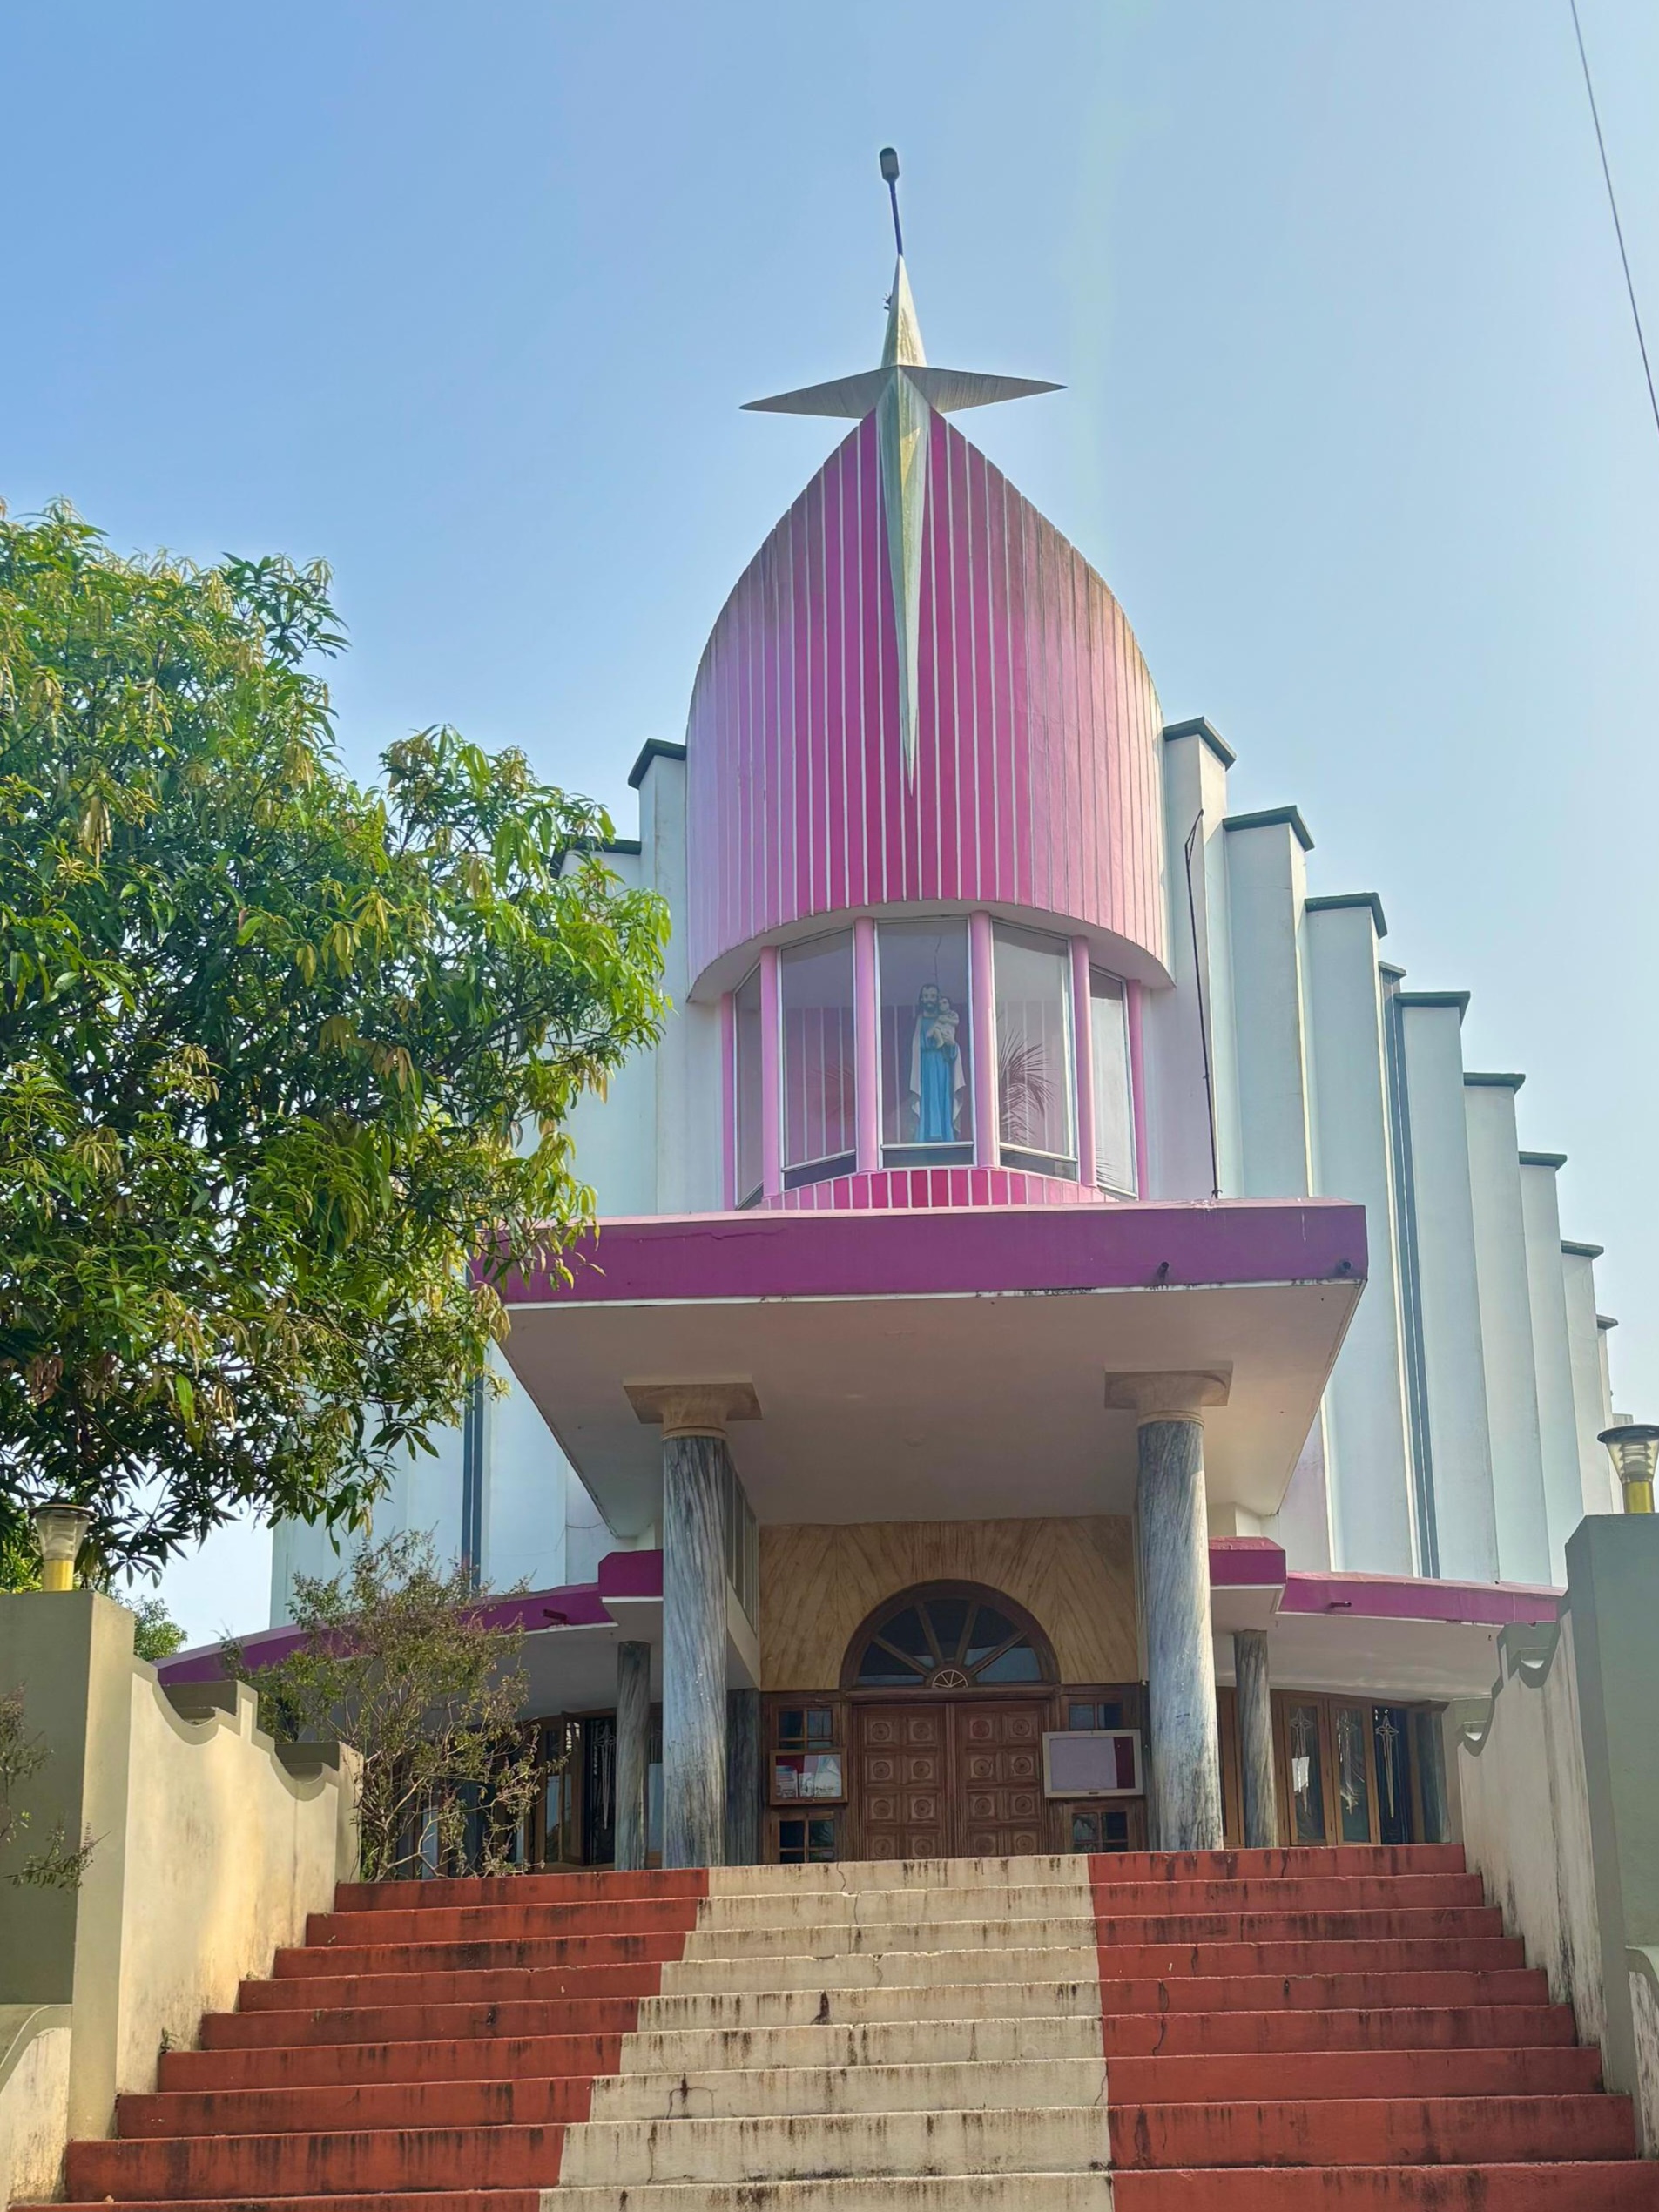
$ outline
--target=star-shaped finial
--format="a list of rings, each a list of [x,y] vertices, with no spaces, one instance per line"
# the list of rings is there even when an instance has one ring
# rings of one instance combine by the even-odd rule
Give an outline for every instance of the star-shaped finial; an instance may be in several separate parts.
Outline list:
[[[1062,388],[1054,382],[934,368],[927,364],[906,266],[896,201],[897,156],[884,148],[880,164],[892,196],[898,254],[880,367],[745,404],[748,410],[859,419],[875,412],[900,677],[900,732],[907,773],[914,778],[917,739],[921,547],[926,504],[929,417]]]

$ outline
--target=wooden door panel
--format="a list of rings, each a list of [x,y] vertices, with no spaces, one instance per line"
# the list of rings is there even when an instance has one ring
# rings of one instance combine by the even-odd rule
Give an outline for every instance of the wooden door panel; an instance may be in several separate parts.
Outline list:
[[[1042,1792],[1042,1741],[1047,1706],[962,1703],[951,1708],[959,1795],[956,1849],[964,1855],[993,1857],[1035,1853],[1049,1850],[1049,1809]]]
[[[952,1856],[953,1833],[949,1737],[942,1705],[867,1706],[859,1712],[857,1764],[863,1856],[873,1860]]]

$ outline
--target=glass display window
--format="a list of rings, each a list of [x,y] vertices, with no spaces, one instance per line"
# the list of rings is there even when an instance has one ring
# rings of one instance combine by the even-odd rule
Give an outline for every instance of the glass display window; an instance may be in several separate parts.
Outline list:
[[[995,932],[995,984],[1000,1145],[1002,1163],[1066,1178],[1076,1177],[1072,1045],[1070,948],[1061,940],[999,926]]]
[[[838,1752],[774,1753],[772,1771],[772,1797],[774,1804],[792,1804],[799,1802],[840,1802],[846,1796],[841,1755]]]
[[[780,1750],[816,1748],[834,1743],[837,1736],[835,1710],[828,1706],[781,1707],[776,1716],[776,1742]]]
[[[1078,1852],[1125,1852],[1135,1846],[1130,1811],[1126,1808],[1093,1808],[1074,1807],[1069,1810],[1069,1850]]]
[[[785,948],[779,957],[779,1008],[783,1106],[783,1166],[786,1188],[851,1171],[854,1163],[856,1112],[853,934],[843,932]]]
[[[753,1204],[761,1195],[763,1181],[762,993],[759,968],[748,976],[733,995],[734,1022],[735,1196],[739,1208]]]
[[[964,921],[881,923],[877,931],[880,1091],[884,1165],[893,1166],[946,1164],[972,1160],[973,1120],[968,929]]]
[[[1126,987],[1118,978],[1091,969],[1089,980],[1090,1009],[1090,1047],[1095,1131],[1094,1180],[1097,1187],[1122,1195],[1134,1196],[1137,1189],[1130,1055]]]

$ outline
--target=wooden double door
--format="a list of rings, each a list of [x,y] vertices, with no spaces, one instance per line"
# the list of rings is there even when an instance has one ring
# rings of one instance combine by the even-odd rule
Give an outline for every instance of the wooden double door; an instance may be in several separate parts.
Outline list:
[[[1052,1849],[1042,1782],[1042,1735],[1048,1723],[1049,1704],[970,1696],[949,1701],[897,1701],[855,1707],[852,1812],[853,1855],[871,1859],[1030,1854]]]

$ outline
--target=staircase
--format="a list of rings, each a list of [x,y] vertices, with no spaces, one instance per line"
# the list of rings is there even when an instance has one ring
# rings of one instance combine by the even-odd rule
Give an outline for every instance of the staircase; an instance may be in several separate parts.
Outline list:
[[[800,1866],[348,1887],[232,2013],[205,2020],[200,2050],[165,2054],[157,2094],[121,2099],[117,2140],[71,2147],[66,2191],[78,2202],[336,2212],[1659,2212],[1659,2165],[1636,2159],[1629,2101],[1600,2090],[1599,2066],[1451,1846]]]

